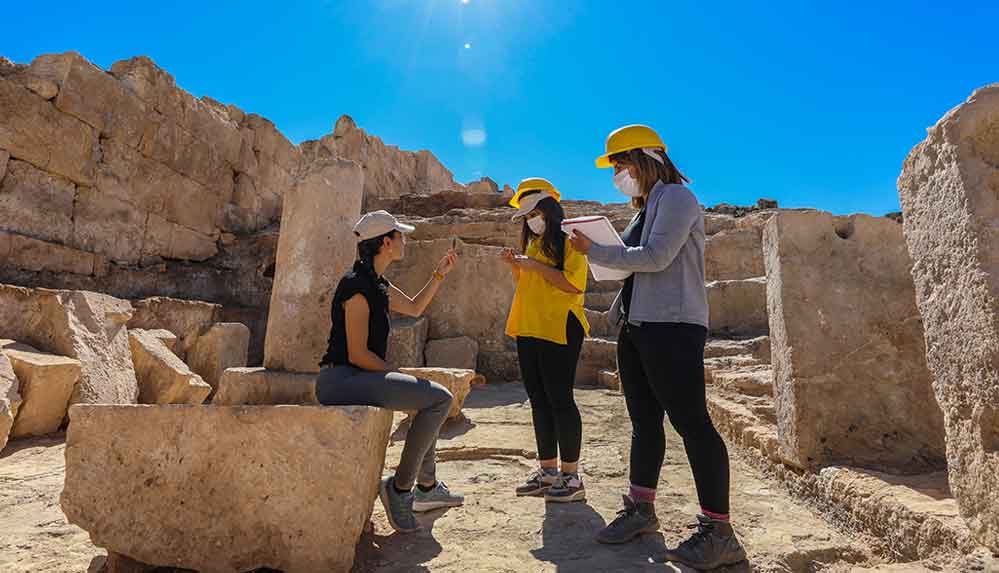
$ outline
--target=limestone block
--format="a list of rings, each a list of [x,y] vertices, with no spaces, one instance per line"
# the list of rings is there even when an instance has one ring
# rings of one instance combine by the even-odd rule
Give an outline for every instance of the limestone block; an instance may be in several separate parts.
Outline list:
[[[33,271],[47,271],[85,275],[90,275],[94,274],[95,257],[92,253],[81,251],[53,243],[36,239],[19,234],[0,231],[9,243],[9,249],[6,263],[12,267]]]
[[[521,376],[518,356],[516,351],[506,350],[484,350],[480,348],[477,370],[481,373],[491,382],[511,382],[521,380]]]
[[[180,173],[197,181],[216,194],[221,194],[222,189],[228,185],[231,189],[232,177],[232,170],[226,163],[219,150],[194,135],[173,119],[167,117],[159,116],[150,121],[147,127],[139,149],[146,156],[161,162]]]
[[[620,380],[619,373],[615,370],[602,370],[598,372],[598,385],[613,390],[620,390]]]
[[[177,335],[165,329],[152,329],[145,332],[157,339],[169,349],[176,354],[176,348],[178,341]]]
[[[93,128],[76,118],[60,112],[49,102],[30,91],[5,78],[0,78],[0,146],[13,156],[38,168],[69,179],[76,183],[87,185],[93,184],[93,170],[97,151],[98,135]]]
[[[9,341],[0,341],[0,351],[9,359],[20,386],[20,392],[23,400],[17,413],[11,433],[11,437],[39,436],[56,432],[64,420],[74,387],[79,379],[81,368],[80,362],[70,358],[42,352],[28,345]]]
[[[458,368],[475,370],[477,365],[478,345],[476,341],[468,337],[455,337],[428,341],[425,350],[426,366],[431,367]]]
[[[620,328],[609,319],[609,313],[605,311],[598,311],[584,308],[585,316],[589,325],[589,335],[596,337],[610,337],[617,336]]]
[[[103,255],[114,261],[127,264],[137,263],[140,259],[143,238],[145,233],[146,214],[136,209],[130,204],[115,197],[104,194],[95,188],[82,187],[77,192],[74,207],[73,233],[71,244],[77,248]]]
[[[36,238],[68,244],[72,236],[74,201],[76,190],[75,185],[65,178],[47,173],[23,161],[11,159],[8,163],[6,176],[0,183],[0,220],[5,230],[25,234]]]
[[[165,258],[195,261],[205,261],[218,253],[217,241],[212,237],[173,223],[151,212],[148,216],[142,253],[144,258],[159,256]]]
[[[473,385],[484,383],[484,378],[473,370],[450,368],[400,368],[400,372],[422,379],[437,383],[448,389],[454,397],[448,415],[449,420],[461,416],[461,409]]]
[[[143,329],[147,330],[164,329],[174,334],[179,339],[173,349],[179,358],[186,359],[189,351],[196,343],[198,338],[210,329],[212,325],[220,320],[222,309],[221,305],[199,301],[184,300],[167,297],[152,297],[133,302],[134,313],[128,323],[130,329]]]
[[[164,116],[178,121],[184,116],[184,106],[181,95],[182,91],[176,85],[174,78],[169,73],[158,67],[148,56],[140,56],[116,62],[111,66],[110,72],[127,89]]]
[[[199,374],[215,391],[224,372],[229,368],[243,367],[247,366],[247,359],[250,336],[250,329],[242,323],[228,322],[214,324],[204,334],[200,336],[187,354],[187,362],[193,371]]]
[[[912,260],[917,304],[925,326],[927,361],[933,374],[935,394],[945,415],[949,481],[961,512],[978,541],[999,552],[999,422],[999,83],[975,91],[967,101],[947,113],[907,157],[898,184],[904,218],[904,234]]]
[[[599,371],[604,370],[616,370],[617,361],[616,357],[617,349],[617,343],[612,340],[597,338],[585,338],[577,365],[575,381],[575,385],[599,385]]]
[[[53,100],[57,109],[81,120],[94,128],[99,133],[136,148],[142,139],[144,125],[149,112],[145,103],[128,90],[111,75],[92,64],[74,51],[60,54],[44,54],[33,60],[27,71],[29,75],[51,81],[58,87],[58,96]]]
[[[167,217],[168,205],[174,221],[196,227],[198,221],[204,221],[205,215],[192,213],[189,219],[183,219],[177,213],[176,203],[189,203],[209,194],[201,184],[115,140],[104,140],[101,145],[102,159],[97,169],[96,187],[103,193],[112,195],[145,211]]]
[[[222,375],[215,393],[211,401],[212,405],[230,406],[235,405],[272,405],[281,404],[304,405],[318,405],[315,391],[317,374],[299,373],[267,370],[261,367],[238,367],[227,369]]]
[[[22,401],[21,395],[19,391],[19,384],[10,361],[4,353],[0,352],[0,452],[5,447]]]
[[[731,280],[764,276],[764,271],[761,229],[755,228],[726,230],[709,236],[705,242],[705,268],[706,280]]]
[[[918,313],[901,226],[891,220],[866,216],[836,217],[826,212],[783,212],[768,223],[764,237],[775,395],[781,457],[799,468],[843,463],[885,470],[920,471],[944,466],[943,416],[932,394],[930,373],[926,365],[922,323]]]
[[[44,351],[78,360],[81,365],[80,377],[69,403],[131,404],[135,402],[139,394],[125,324],[131,316],[132,309],[128,301],[93,292],[64,290],[30,289],[0,284],[0,338],[17,340]]]
[[[705,229],[705,234],[710,236],[723,231],[736,228],[737,221],[733,216],[711,213],[704,213]]]
[[[252,149],[258,152],[265,159],[264,163],[268,163],[267,159],[288,173],[293,173],[300,167],[301,155],[294,145],[281,133],[271,121],[256,114],[246,114],[243,124],[253,132],[253,142]],[[345,156],[348,159],[354,159]]]
[[[320,361],[326,350],[331,323],[330,306],[337,281],[351,266],[356,256],[356,239],[351,230],[359,217],[364,175],[359,165],[351,161],[332,159],[311,165],[286,195],[277,252],[276,272],[272,290],[266,336],[264,365],[269,369],[299,372],[318,372]]]
[[[128,332],[133,361],[139,386],[139,404],[202,404],[213,389],[195,373],[154,335],[142,329],[133,329]]]
[[[768,326],[766,290],[766,277],[756,277],[751,279],[716,281],[709,282],[706,286],[709,306],[709,328],[711,332],[728,335],[758,335],[767,333]]]
[[[404,367],[420,367],[425,364],[424,355],[428,325],[427,319],[422,317],[412,318],[407,317],[393,319],[391,323],[391,329],[388,341],[386,361],[392,370]]]
[[[244,572],[264,567],[286,571],[345,571],[351,568],[358,539],[372,511],[393,418],[390,411],[367,407],[277,407],[162,405],[110,406],[73,406],[66,445],[66,476],[60,504],[69,521],[88,531],[94,544],[144,563],[203,571]]]

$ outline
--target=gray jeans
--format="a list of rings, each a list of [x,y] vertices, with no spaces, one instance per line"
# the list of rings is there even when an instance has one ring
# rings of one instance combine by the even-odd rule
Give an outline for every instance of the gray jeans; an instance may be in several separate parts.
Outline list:
[[[395,485],[400,489],[411,489],[416,481],[425,485],[436,483],[436,441],[454,398],[449,390],[439,384],[397,372],[378,372],[362,370],[348,365],[322,368],[316,383],[316,393],[319,402],[324,405],[361,405],[374,406],[396,411],[417,411],[407,435],[400,462],[396,470]]]

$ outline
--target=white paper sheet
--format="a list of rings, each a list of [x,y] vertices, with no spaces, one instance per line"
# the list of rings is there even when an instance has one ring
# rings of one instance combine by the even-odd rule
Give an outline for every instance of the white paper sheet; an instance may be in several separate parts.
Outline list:
[[[604,245],[624,246],[623,241],[606,216],[590,216],[588,217],[578,217],[564,220],[561,226],[564,232],[571,236],[573,230],[578,230],[592,240],[595,244]],[[627,271],[609,269],[590,262],[590,270],[597,281],[616,280],[622,280],[628,277],[631,273]]]

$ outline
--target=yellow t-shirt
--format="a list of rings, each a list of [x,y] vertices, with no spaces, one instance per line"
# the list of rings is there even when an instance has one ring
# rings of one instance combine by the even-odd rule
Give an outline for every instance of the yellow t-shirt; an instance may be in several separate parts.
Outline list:
[[[537,338],[566,345],[566,326],[569,313],[573,313],[582,325],[585,335],[590,331],[584,312],[584,294],[587,282],[588,264],[586,257],[573,248],[570,241],[566,237],[564,275],[571,284],[580,290],[580,294],[573,294],[560,290],[535,272],[521,271],[506,326],[506,334],[514,338],[521,336]],[[554,262],[541,252],[539,240],[534,239],[529,244],[525,255],[549,266],[554,266]]]

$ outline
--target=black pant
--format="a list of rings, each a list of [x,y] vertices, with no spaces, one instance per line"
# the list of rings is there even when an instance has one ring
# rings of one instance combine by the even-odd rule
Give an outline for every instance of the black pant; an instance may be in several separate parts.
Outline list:
[[[577,362],[581,351],[584,335],[582,326],[577,318],[571,312],[567,319],[567,344],[563,345],[549,341],[530,337],[517,337],[517,345],[519,362],[523,380],[530,400],[539,459],[546,460],[560,457],[563,462],[572,463],[578,461],[581,447],[581,418],[574,399],[573,391]]]
[[[714,513],[727,514],[729,510],[729,464],[727,448],[713,425],[706,408],[703,355],[707,332],[701,325],[677,323],[645,323],[638,327],[628,324],[622,327],[617,345],[619,374],[633,428],[630,461],[630,480],[633,485],[656,489],[665,454],[664,412],[682,439],[693,474],[701,508]]]

